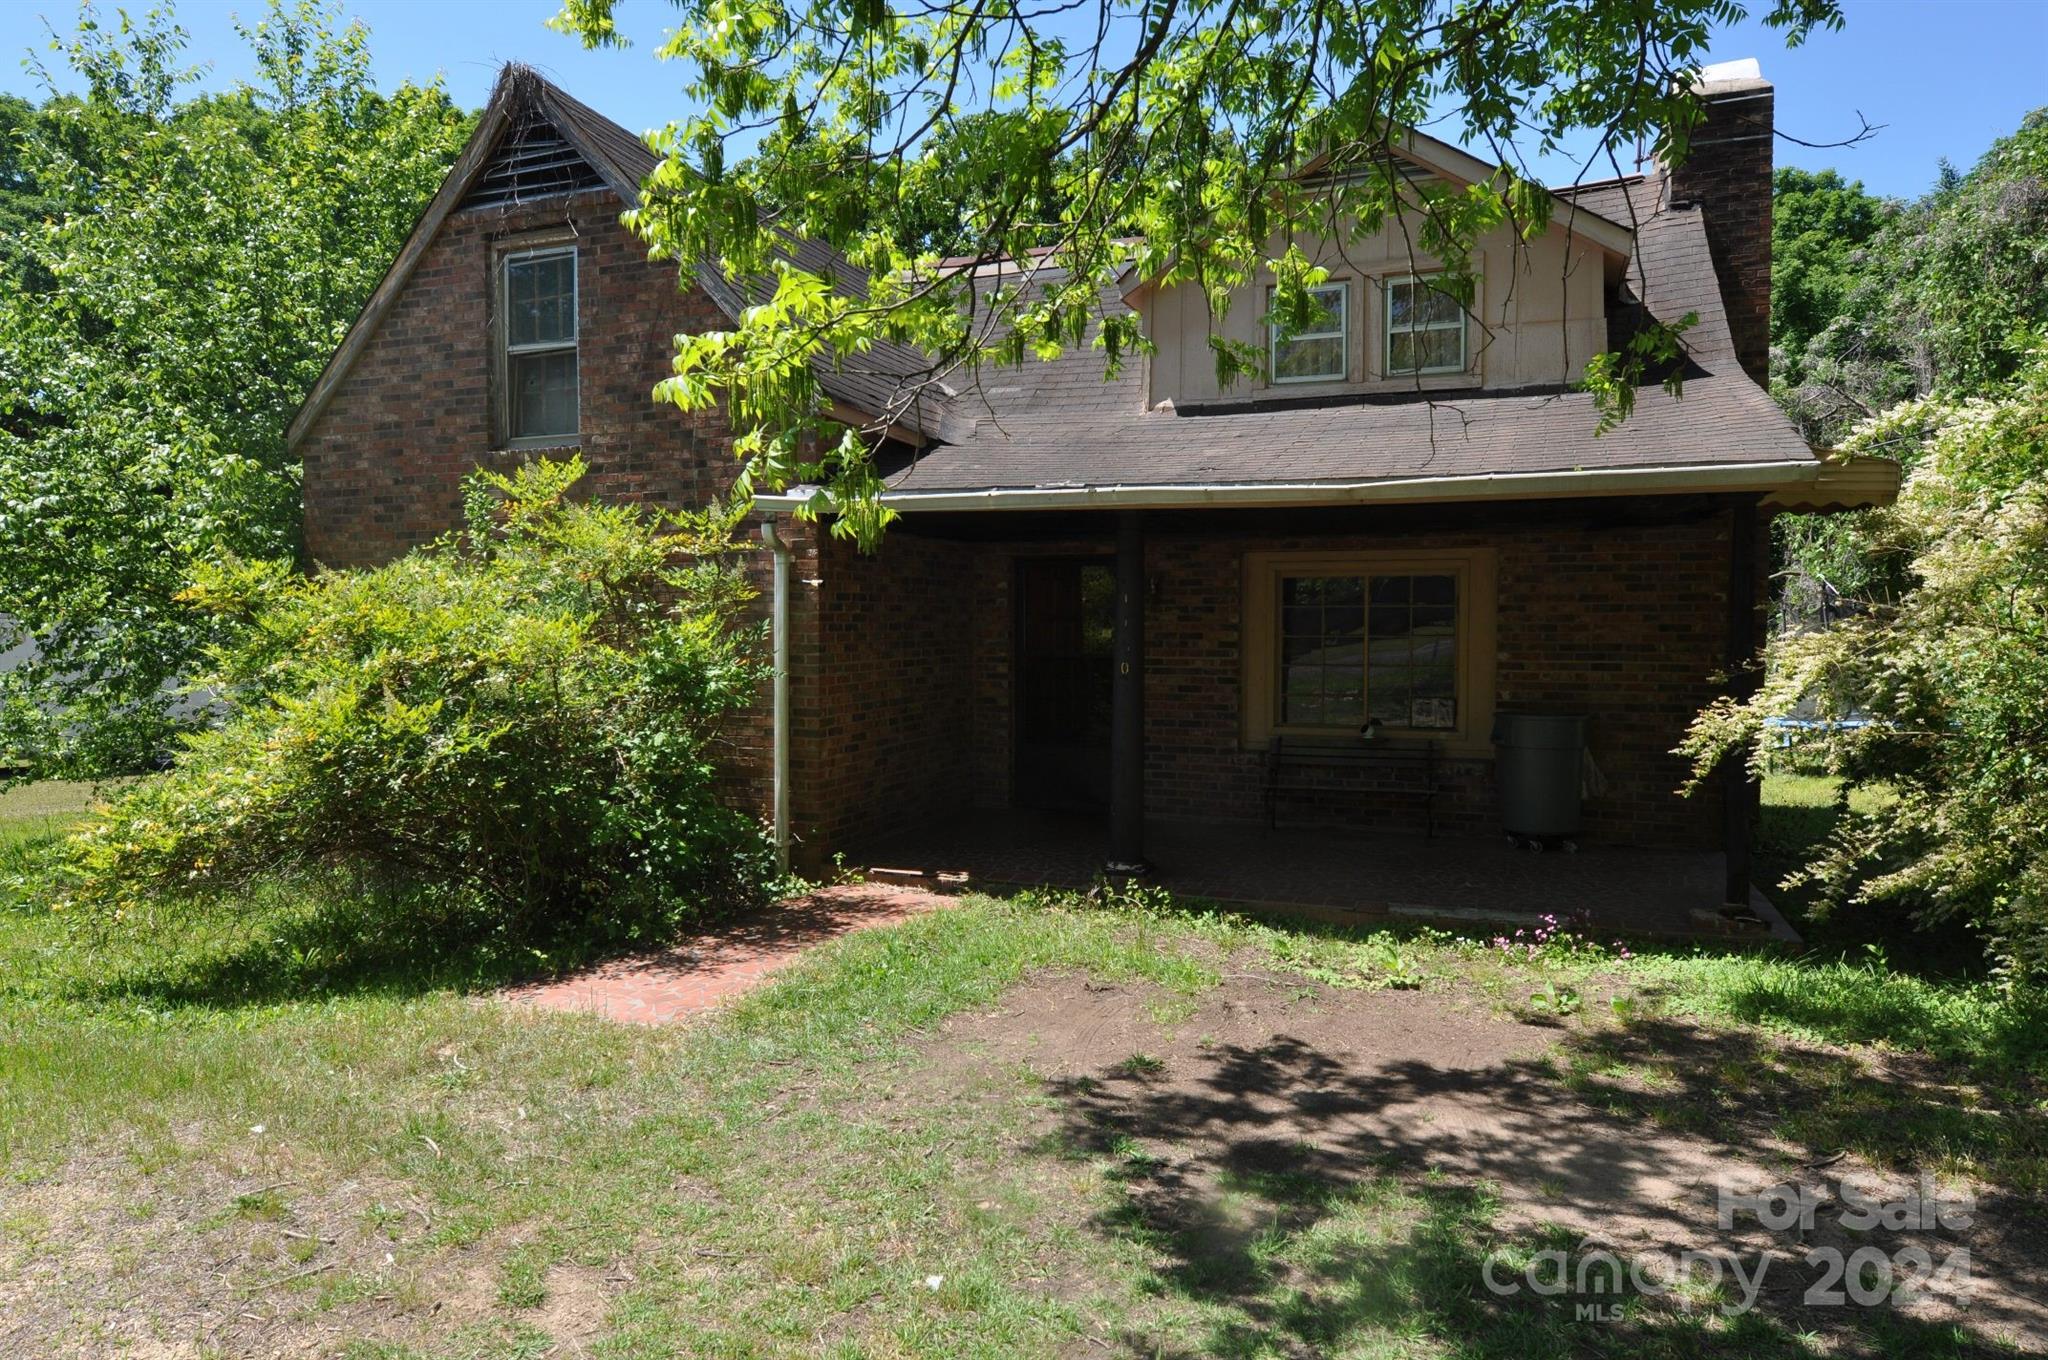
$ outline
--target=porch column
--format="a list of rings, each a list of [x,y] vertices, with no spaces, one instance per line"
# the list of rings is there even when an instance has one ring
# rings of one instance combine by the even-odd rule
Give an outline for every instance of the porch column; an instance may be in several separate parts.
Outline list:
[[[1144,755],[1144,620],[1145,598],[1144,545],[1140,512],[1121,511],[1117,521],[1111,727],[1110,795],[1110,844],[1106,872],[1113,878],[1128,878],[1145,873],[1143,838],[1144,802],[1143,777]]]
[[[1728,646],[1729,692],[1739,700],[1752,696],[1758,685],[1752,665],[1758,645],[1756,571],[1758,500],[1752,496],[1737,496],[1730,501],[1731,528],[1728,585]],[[1724,904],[1747,908],[1751,899],[1753,827],[1761,789],[1747,769],[1747,751],[1736,751],[1723,761],[1725,881]]]

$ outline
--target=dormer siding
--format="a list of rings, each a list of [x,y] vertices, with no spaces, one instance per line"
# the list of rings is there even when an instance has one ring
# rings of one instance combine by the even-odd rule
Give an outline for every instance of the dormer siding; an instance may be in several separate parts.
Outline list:
[[[1438,262],[1412,245],[1416,226],[1396,222],[1369,236],[1297,237],[1300,248],[1348,290],[1347,366],[1342,380],[1274,383],[1262,375],[1218,384],[1211,334],[1271,353],[1265,321],[1273,279],[1268,274],[1235,291],[1227,316],[1213,317],[1200,289],[1192,285],[1142,290],[1132,298],[1156,347],[1147,375],[1147,405],[1194,406],[1268,400],[1329,399],[1420,391],[1553,387],[1582,378],[1586,361],[1606,345],[1607,325],[1603,280],[1610,265],[1605,251],[1557,226],[1525,244],[1504,227],[1481,239],[1473,261],[1480,288],[1465,318],[1465,364],[1455,372],[1395,372],[1387,351],[1388,283],[1437,272]]]

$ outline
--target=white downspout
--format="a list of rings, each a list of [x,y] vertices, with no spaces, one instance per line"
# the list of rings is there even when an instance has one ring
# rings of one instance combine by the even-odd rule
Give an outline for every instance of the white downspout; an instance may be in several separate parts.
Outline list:
[[[779,869],[786,874],[790,867],[791,830],[790,825],[789,604],[790,548],[779,532],[772,517],[762,524],[762,537],[773,553],[771,632],[773,657],[772,762],[773,834]]]

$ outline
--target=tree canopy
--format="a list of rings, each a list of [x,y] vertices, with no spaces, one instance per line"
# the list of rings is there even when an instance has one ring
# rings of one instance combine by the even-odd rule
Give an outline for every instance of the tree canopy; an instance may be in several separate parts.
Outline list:
[[[1782,366],[1780,398],[1814,441],[1831,444],[1851,427],[1903,399],[1940,393],[1965,396],[1992,392],[2018,375],[2048,329],[2048,108],[2030,113],[2016,132],[1997,141],[1966,174],[1945,169],[1940,186],[1920,200],[1889,214],[1860,250],[1846,252],[1801,242],[1791,262],[1801,300],[1815,307],[1788,320],[1787,347],[1803,329],[1808,339]],[[1799,222],[1857,224],[1864,213],[1846,192],[1818,189],[1791,204]],[[1824,314],[1817,309],[1831,296],[1837,300]]]
[[[1774,172],[1773,191],[1771,345],[1774,383],[1798,384],[1805,352],[1812,339],[1842,312],[1848,294],[1858,281],[1864,248],[1895,209],[1864,191],[1861,182],[1847,182],[1833,169],[1816,172],[1782,166]]]
[[[1835,905],[1902,905],[1925,923],[1959,918],[1973,926],[2014,976],[2048,977],[2048,667],[2048,351],[2036,351],[2017,379],[1988,396],[1917,398],[1863,424],[1843,443],[1846,452],[1903,455],[1912,468],[1896,505],[1849,521],[1847,542],[1867,577],[1855,609],[1829,629],[1780,634],[1770,645],[1762,688],[1751,701],[1718,703],[1696,722],[1687,745],[1702,774],[1730,749],[1747,750],[1758,765],[1777,751],[1768,720],[1807,702],[1823,723],[1801,742],[1800,755],[1850,784],[1884,784],[1899,796],[1879,812],[1844,813],[1833,840],[1803,874]]]
[[[24,142],[36,133],[37,107],[16,95],[0,94],[0,285],[11,292],[32,288],[38,290],[48,287],[48,277],[35,266],[27,247],[28,236],[39,224],[58,211],[57,201],[42,191]]]
[[[1308,288],[1323,275],[1289,238],[1300,227],[1372,232],[1409,211],[1415,250],[1441,263],[1447,288],[1470,305],[1473,243],[1496,227],[1534,236],[1546,227],[1552,201],[1522,161],[1592,131],[1591,176],[1620,173],[1619,148],[1641,144],[1680,159],[1701,113],[1690,83],[1714,27],[1747,17],[1735,0],[1315,0],[1247,5],[1235,0],[1099,0],[1095,5],[887,5],[878,0],[675,0],[680,20],[659,54],[687,68],[689,109],[657,138],[663,158],[632,221],[654,248],[692,268],[773,281],[772,293],[732,329],[684,337],[663,396],[689,408],[725,403],[751,479],[773,486],[822,483],[814,508],[837,511],[834,529],[871,545],[888,521],[869,458],[872,441],[934,382],[982,363],[1013,363],[1093,342],[1111,370],[1144,346],[1135,319],[1103,307],[1102,288],[1122,272],[1200,287],[1220,313],[1236,287],[1270,269],[1275,322],[1299,328],[1317,315]],[[931,365],[862,430],[835,424],[815,379],[814,361],[856,357],[883,339],[918,345]],[[1412,185],[1388,158],[1404,129],[1427,121],[1497,163],[1491,174],[1466,187]],[[788,259],[786,232],[830,243],[870,277],[866,296],[835,288]],[[1652,335],[1620,360],[1593,365],[1596,390],[1616,416],[1625,415],[1636,378],[1671,338]],[[1774,0],[1762,17],[1794,43],[1842,21],[1836,0]],[[555,22],[592,45],[622,44],[611,0],[568,0]],[[935,202],[969,207],[956,231],[898,232],[897,216]],[[1225,379],[1257,371],[1258,348],[1211,340]],[[974,288],[972,264],[1034,259],[1021,279]]]
[[[0,678],[0,763],[81,774],[130,767],[159,749],[178,712],[176,690],[213,626],[177,599],[194,563],[221,552],[292,559],[299,539],[298,475],[283,442],[287,422],[458,152],[471,123],[437,85],[379,93],[371,79],[366,33],[319,3],[273,4],[263,19],[240,28],[259,73],[251,83],[200,95],[184,62],[186,34],[161,12],[106,27],[88,7],[59,53],[86,92],[4,110],[19,135],[0,187],[2,210],[21,223],[18,261],[0,262],[29,283],[0,297],[0,596],[13,633],[36,643],[38,659]]]
[[[1897,458],[1906,482],[1895,506],[1845,517],[1784,516],[1776,527],[1799,584],[1814,584],[1839,606],[1827,629],[1787,628],[1767,646],[1762,689],[1749,702],[1717,704],[1695,723],[1687,747],[1704,773],[1725,752],[1745,748],[1754,764],[1786,758],[1768,721],[1804,705],[1823,721],[1805,732],[1790,757],[1855,784],[1882,785],[1898,795],[1878,813],[1841,812],[1834,837],[1804,872],[1824,907],[1902,908],[1923,922],[1966,921],[2015,978],[2048,976],[2048,731],[2048,177],[2048,113],[2036,112],[1964,174],[1945,168],[1938,188],[1915,204],[1884,210],[1861,246],[1844,250],[1826,237],[1863,230],[1872,204],[1835,175],[1779,176],[1779,242],[1791,242],[1792,268],[1777,281],[1804,309],[1783,321],[1777,392],[1813,437],[1849,452]],[[1808,339],[1791,366],[1784,361],[1801,329]]]

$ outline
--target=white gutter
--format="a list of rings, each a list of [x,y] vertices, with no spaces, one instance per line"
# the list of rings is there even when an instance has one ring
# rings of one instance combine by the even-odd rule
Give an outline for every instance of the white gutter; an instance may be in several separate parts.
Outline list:
[[[1016,510],[1080,508],[1115,509],[1337,505],[1380,502],[1428,502],[1622,495],[1655,492],[1771,490],[1815,482],[1829,465],[1810,458],[1735,465],[1673,466],[1385,479],[1357,482],[1067,485],[928,492],[893,490],[882,493],[881,503],[900,512]],[[801,485],[786,492],[756,495],[756,504],[765,509],[798,511],[811,504],[819,488]]]
[[[773,835],[779,869],[786,875],[790,866],[791,830],[790,826],[789,603],[790,549],[772,519],[762,524],[762,537],[773,553],[772,616],[773,686],[772,715],[772,771]]]

